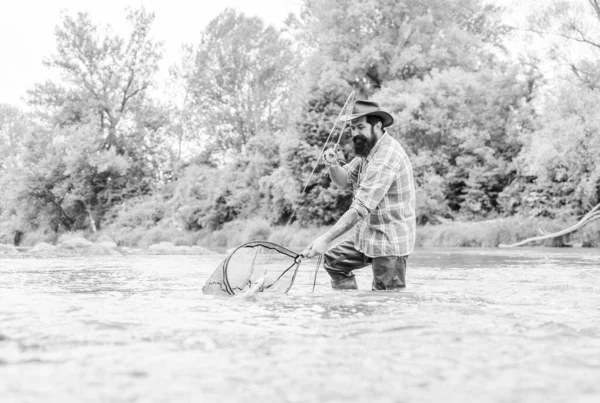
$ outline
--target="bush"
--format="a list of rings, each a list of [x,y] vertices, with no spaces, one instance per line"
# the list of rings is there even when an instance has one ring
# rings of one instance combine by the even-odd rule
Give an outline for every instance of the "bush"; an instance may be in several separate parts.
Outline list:
[[[515,216],[506,218],[476,222],[459,222],[447,223],[435,226],[427,225],[418,228],[416,245],[422,247],[442,246],[447,247],[496,247],[500,244],[512,244],[533,237],[556,232],[571,226],[574,222],[566,222],[547,219],[520,217]],[[581,239],[581,234],[574,233],[559,237],[528,244],[530,246],[543,246],[558,247],[569,246],[568,241]]]
[[[158,226],[145,230],[143,234],[135,246],[142,248],[146,248],[153,244],[157,244],[161,242],[172,242],[183,233],[176,229],[170,228],[166,226]]]
[[[272,232],[272,229],[267,220],[257,218],[245,220],[237,220],[225,223],[220,230],[213,231],[205,230],[199,232],[197,244],[203,246],[207,246],[228,247],[226,248],[236,247],[245,243],[256,240],[268,240]]]
[[[59,235],[57,241],[55,242],[60,243],[62,243],[67,242],[71,240],[80,238],[87,239],[88,239],[89,235],[89,234],[83,231],[72,231],[70,232],[65,232]]]
[[[13,244],[15,237],[16,228],[15,224],[12,220],[8,220],[4,221],[1,219],[5,218],[0,215],[0,244]]]
[[[244,243],[257,240],[268,240],[272,232],[272,229],[268,221],[263,219],[253,219],[247,220],[243,223],[244,228],[242,236]]]
[[[292,224],[294,225],[279,227],[274,230],[269,239],[269,241],[285,246],[300,252],[302,251],[299,250],[304,248],[317,237],[325,233],[330,227],[328,226],[321,227],[317,226],[301,227],[297,224]],[[339,238],[338,241],[344,238],[350,234],[347,234]],[[348,232],[353,234],[353,229]]]
[[[215,231],[210,231],[206,229],[197,232],[197,245],[207,247],[231,248],[239,246],[250,241],[263,240],[271,242],[297,250],[306,246],[318,236],[324,233],[329,228],[316,226],[305,228],[295,224],[290,226],[276,227],[269,225],[268,221],[260,218],[253,219],[232,221],[224,224],[222,229]]]
[[[579,230],[581,234],[582,247],[600,247],[600,220],[597,220],[588,224]]]
[[[94,236],[90,237],[92,239],[108,238],[114,241],[117,245],[122,246],[145,248],[153,244],[164,242],[178,242],[182,245],[193,245],[196,238],[194,233],[184,231],[170,226],[162,222],[161,224],[150,228],[136,228],[120,227],[114,225],[104,229]]]
[[[42,242],[54,245],[56,244],[59,237],[59,234],[53,231],[41,230],[29,232],[25,233],[21,242],[21,246],[34,246]]]
[[[147,197],[145,198],[138,198],[132,199],[122,205],[116,206],[107,214],[108,218],[108,223],[113,227],[142,228],[150,228],[155,226],[165,217],[165,205],[160,197]]]
[[[199,238],[199,234],[197,231],[191,232],[187,232],[187,231],[174,238],[172,242],[173,242],[175,246],[195,246],[197,243]]]

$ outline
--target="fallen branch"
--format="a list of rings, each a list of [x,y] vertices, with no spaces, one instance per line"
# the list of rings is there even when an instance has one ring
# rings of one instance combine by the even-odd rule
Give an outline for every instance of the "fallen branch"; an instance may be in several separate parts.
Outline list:
[[[555,233],[548,234],[540,236],[532,237],[516,243],[507,245],[508,244],[499,244],[498,247],[515,247],[523,245],[530,242],[539,241],[558,237],[572,232],[600,218],[600,204],[598,204],[589,212],[576,224],[568,228]]]

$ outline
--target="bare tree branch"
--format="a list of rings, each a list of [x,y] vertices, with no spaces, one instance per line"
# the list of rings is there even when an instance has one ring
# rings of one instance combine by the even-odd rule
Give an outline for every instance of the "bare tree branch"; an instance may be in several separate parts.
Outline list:
[[[598,1],[599,0],[588,0],[589,3],[594,10],[599,21],[600,21],[600,5]]]
[[[555,32],[546,31],[533,29],[529,28],[510,27],[515,30],[527,32],[534,33],[541,35],[557,36],[565,39],[573,41],[590,45],[596,48],[600,49],[600,44],[592,41],[583,36],[583,38],[578,38],[568,35]]]

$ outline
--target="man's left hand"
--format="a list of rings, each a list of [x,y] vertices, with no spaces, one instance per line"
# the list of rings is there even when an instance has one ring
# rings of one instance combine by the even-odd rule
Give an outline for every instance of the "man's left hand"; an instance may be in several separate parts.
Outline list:
[[[326,251],[329,243],[325,237],[326,236],[320,236],[310,243],[307,247],[302,253],[303,257],[311,258],[318,254],[324,254]]]

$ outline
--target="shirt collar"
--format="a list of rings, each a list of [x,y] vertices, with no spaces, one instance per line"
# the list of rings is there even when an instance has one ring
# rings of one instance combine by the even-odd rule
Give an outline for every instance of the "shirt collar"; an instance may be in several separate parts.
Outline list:
[[[389,136],[387,132],[384,132],[383,134],[376,143],[374,147],[371,150],[368,156],[362,158],[364,159],[368,162],[370,161],[379,148],[381,148],[381,145],[387,138]]]

